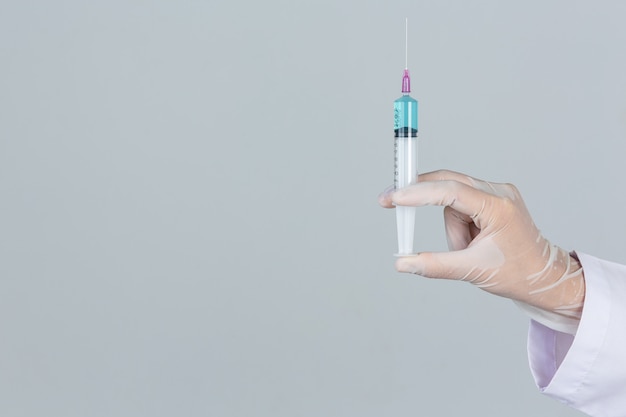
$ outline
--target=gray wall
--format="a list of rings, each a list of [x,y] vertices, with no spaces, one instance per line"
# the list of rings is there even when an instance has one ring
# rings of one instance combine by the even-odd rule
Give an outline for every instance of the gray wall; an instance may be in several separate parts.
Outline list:
[[[507,300],[496,298],[466,284],[430,280],[394,272],[395,216],[377,206],[376,194],[392,181],[392,101],[398,96],[404,60],[404,17],[410,21],[409,64],[421,116],[420,170],[449,168],[492,181],[512,182],[519,186],[539,227],[555,244],[626,263],[624,169],[626,129],[626,7],[624,2],[540,1],[286,1],[13,1],[0,1],[0,414],[4,416],[459,416],[576,416],[580,414],[541,396],[535,389],[526,363],[526,318]],[[444,250],[445,244],[440,208],[419,210],[417,249]]]

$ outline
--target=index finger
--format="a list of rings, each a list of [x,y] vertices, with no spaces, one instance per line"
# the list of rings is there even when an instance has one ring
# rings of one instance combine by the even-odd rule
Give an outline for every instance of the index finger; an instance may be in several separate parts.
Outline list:
[[[447,170],[440,170],[418,175],[418,181],[444,181],[448,180],[457,181],[467,185],[471,187],[476,188],[485,192],[501,196],[507,196],[514,199],[516,198],[516,194],[511,184],[491,182],[475,178],[468,175],[453,171]]]
[[[464,174],[449,170],[443,169],[426,173],[418,174],[418,182],[423,181],[443,181],[450,180],[460,182],[471,186],[473,181],[481,181]]]
[[[486,206],[491,204],[495,196],[487,192],[480,190],[462,182],[451,180],[423,181],[396,191],[392,195],[392,200],[395,204],[403,206],[445,206],[450,207],[464,214],[469,216],[476,222],[481,220]]]
[[[496,184],[483,180],[475,178],[465,174],[449,170],[438,170],[418,175],[418,181],[441,181],[450,180],[460,182],[469,186],[489,192],[491,191],[496,192],[496,186],[501,184]]]
[[[393,185],[388,187],[379,194],[378,198],[378,202],[382,207],[387,208],[392,208],[396,207],[392,204],[391,196],[394,191],[394,187]]]

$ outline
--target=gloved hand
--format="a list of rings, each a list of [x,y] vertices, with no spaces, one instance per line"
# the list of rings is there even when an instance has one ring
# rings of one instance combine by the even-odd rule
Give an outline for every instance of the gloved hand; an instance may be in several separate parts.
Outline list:
[[[541,234],[533,222],[517,189],[512,184],[498,184],[481,181],[459,173],[448,171],[438,171],[420,175],[416,184],[396,191],[387,191],[378,196],[381,206],[391,208],[395,205],[410,206],[422,206],[433,205],[444,206],[444,216],[447,239],[450,252],[426,252],[400,258],[396,262],[396,270],[434,278],[455,279],[469,282],[491,293],[515,300],[531,317],[553,329],[572,334],[576,332],[584,301],[585,287],[582,267],[576,258],[564,250],[548,242]]]

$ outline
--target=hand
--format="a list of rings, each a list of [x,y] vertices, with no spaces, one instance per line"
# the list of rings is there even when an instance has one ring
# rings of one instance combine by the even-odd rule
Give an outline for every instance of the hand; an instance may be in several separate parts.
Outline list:
[[[397,270],[434,278],[454,279],[469,282],[491,293],[512,299],[566,318],[580,319],[584,300],[585,286],[582,268],[577,259],[564,250],[551,244],[540,233],[533,222],[518,190],[512,184],[498,184],[481,181],[459,173],[448,171],[438,171],[420,175],[417,183],[399,190],[383,192],[379,197],[380,205],[391,209],[394,205],[411,206],[422,206],[433,205],[444,206],[444,216],[447,239],[450,252],[426,252],[400,258],[396,263]]]

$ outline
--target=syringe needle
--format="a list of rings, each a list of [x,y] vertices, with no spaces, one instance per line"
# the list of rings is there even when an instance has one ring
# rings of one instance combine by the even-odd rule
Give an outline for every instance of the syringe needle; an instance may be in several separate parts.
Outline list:
[[[405,69],[408,69],[408,18],[405,18]]]

